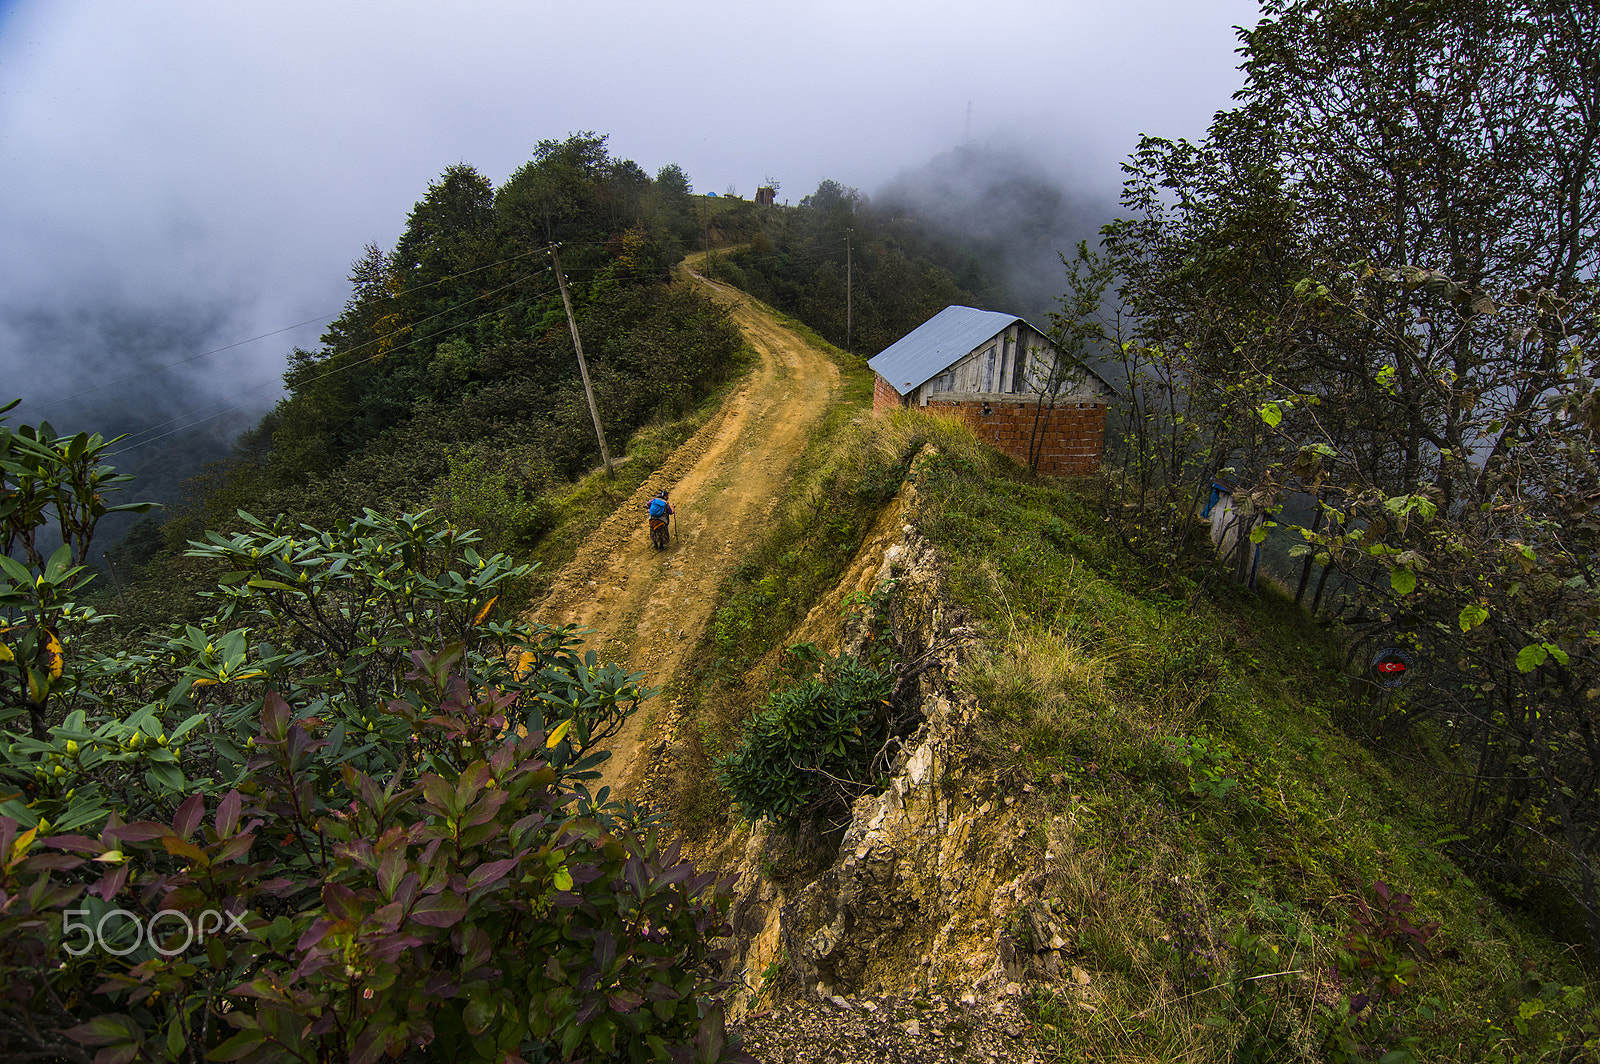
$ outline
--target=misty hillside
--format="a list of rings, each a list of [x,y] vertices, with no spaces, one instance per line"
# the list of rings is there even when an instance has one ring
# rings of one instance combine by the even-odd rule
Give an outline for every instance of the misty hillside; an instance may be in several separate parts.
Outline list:
[[[915,216],[885,216],[854,191],[829,180],[795,207],[759,206],[749,199],[693,196],[689,176],[670,164],[654,176],[611,152],[605,137],[584,134],[540,143],[536,156],[498,187],[466,163],[448,168],[415,205],[394,248],[367,247],[351,265],[351,294],[316,346],[291,353],[283,398],[249,427],[234,412],[172,437],[162,423],[205,394],[172,392],[165,376],[140,371],[205,341],[208,321],[175,317],[165,325],[107,315],[78,322],[39,322],[81,349],[95,379],[105,379],[126,341],[129,383],[81,396],[82,409],[135,436],[128,452],[139,498],[165,503],[125,549],[114,545],[132,519],[109,524],[100,549],[112,551],[121,569],[148,569],[145,586],[162,590],[119,609],[125,626],[172,615],[188,568],[177,553],[205,528],[231,528],[240,509],[326,526],[369,506],[386,511],[432,507],[483,530],[494,548],[533,552],[568,518],[558,497],[600,457],[549,248],[557,245],[604,430],[616,450],[643,426],[679,418],[739,366],[739,340],[721,312],[670,279],[670,269],[690,250],[721,247],[710,264],[844,344],[851,326],[858,351],[883,347],[950,303],[1003,301],[981,252]],[[217,363],[199,378],[212,393],[226,388],[226,367]],[[846,255],[854,272],[854,322],[846,322]],[[468,482],[489,491],[497,502],[469,501]]]
[[[936,157],[920,167],[903,171],[875,193],[873,207],[886,217],[910,219],[945,238],[963,254],[983,264],[1005,306],[988,308],[1015,313],[1036,324],[1046,324],[1065,287],[1060,253],[1069,254],[1083,240],[1097,247],[1100,229],[1116,214],[1115,198],[1052,169],[1020,149],[995,145],[964,145]]]
[[[713,274],[805,322],[836,345],[870,357],[949,305],[958,304],[1015,313],[1047,329],[1067,281],[1061,258],[1083,240],[1096,247],[1100,228],[1112,219],[1113,203],[1081,188],[1021,150],[964,145],[902,173],[872,196],[829,179],[782,212],[745,203],[721,205],[708,222],[707,235],[726,248],[711,261]]]

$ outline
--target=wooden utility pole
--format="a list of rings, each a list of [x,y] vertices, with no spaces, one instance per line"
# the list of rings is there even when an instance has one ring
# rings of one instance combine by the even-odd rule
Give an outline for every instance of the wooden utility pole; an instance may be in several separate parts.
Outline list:
[[[580,373],[598,440],[607,478],[614,476],[611,459],[587,369],[580,338],[571,305],[565,280],[560,267],[554,243],[548,247],[575,346]]]

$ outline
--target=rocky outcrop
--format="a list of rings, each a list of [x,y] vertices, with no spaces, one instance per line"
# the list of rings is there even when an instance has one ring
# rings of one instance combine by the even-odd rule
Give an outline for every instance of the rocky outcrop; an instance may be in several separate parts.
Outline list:
[[[961,669],[982,647],[966,616],[947,603],[938,553],[914,531],[916,466],[899,500],[906,518],[891,543],[878,542],[877,586],[890,589],[887,618],[902,664],[897,702],[914,699],[923,719],[898,750],[888,787],[856,801],[836,853],[817,874],[783,874],[803,857],[804,844],[775,832],[764,822],[753,827],[736,862],[741,890],[733,910],[735,964],[755,999],[771,995],[770,979],[813,999],[904,993],[943,994],[971,1000],[1019,995],[1025,974],[1059,972],[1061,951],[1070,944],[1071,927],[1037,900],[1050,831],[1016,796],[998,794],[972,758],[977,705],[958,690]],[[858,622],[842,641],[847,652],[885,628],[879,617],[875,623]]]

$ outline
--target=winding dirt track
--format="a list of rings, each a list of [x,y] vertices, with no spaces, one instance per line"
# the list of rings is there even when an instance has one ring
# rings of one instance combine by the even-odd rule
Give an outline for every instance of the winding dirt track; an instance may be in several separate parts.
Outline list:
[[[759,364],[709,423],[675,452],[632,498],[590,535],[528,617],[545,625],[576,624],[591,629],[584,646],[646,677],[649,684],[664,689],[675,676],[712,615],[719,586],[761,534],[810,435],[838,389],[838,368],[820,351],[788,329],[741,292],[687,270],[690,279],[706,288],[714,300],[732,308],[732,316],[759,357]],[[646,769],[646,725],[654,704],[649,702],[610,743],[614,755],[604,765],[600,784],[612,787],[614,797],[630,796]],[[672,545],[664,552],[655,551],[649,541],[644,508],[661,487],[669,488],[677,514]]]

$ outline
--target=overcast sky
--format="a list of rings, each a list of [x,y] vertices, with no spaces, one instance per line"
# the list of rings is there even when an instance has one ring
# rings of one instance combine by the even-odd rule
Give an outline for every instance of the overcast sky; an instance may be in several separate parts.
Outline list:
[[[780,199],[796,201],[826,176],[865,192],[963,141],[1025,140],[1070,179],[1115,185],[1117,165],[1141,132],[1197,138],[1240,85],[1233,25],[1255,20],[1254,0],[916,0],[801,0],[763,5],[752,0],[513,2],[509,0],[272,0],[250,3],[147,0],[0,0],[0,399],[26,391],[34,401],[70,394],[83,384],[49,371],[88,344],[101,382],[120,365],[116,330],[84,324],[85,308],[145,309],[174,322],[174,360],[313,318],[316,324],[190,362],[168,390],[209,400],[247,389],[256,408],[271,401],[289,348],[310,345],[347,296],[347,269],[368,241],[390,248],[429,181],[454,162],[471,163],[498,185],[531,156],[537,141],[588,129],[609,135],[612,155],[633,159],[652,174],[667,162],[682,165],[697,191],[752,190],[768,174],[781,180]]]

